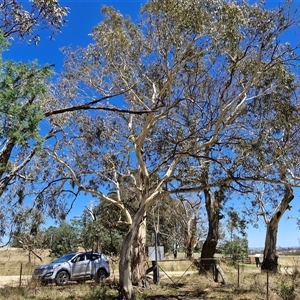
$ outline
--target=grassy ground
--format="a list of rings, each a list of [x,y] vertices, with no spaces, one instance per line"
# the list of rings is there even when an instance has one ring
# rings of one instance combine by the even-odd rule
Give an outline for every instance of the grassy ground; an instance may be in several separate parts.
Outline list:
[[[149,284],[147,288],[135,287],[136,300],[164,300],[168,299],[189,300],[203,299],[250,300],[262,300],[266,299],[271,300],[289,300],[300,299],[300,292],[299,288],[300,280],[299,272],[300,268],[300,257],[281,256],[279,260],[281,273],[277,274],[271,274],[261,273],[260,269],[253,264],[241,264],[235,267],[222,263],[220,263],[226,278],[226,284],[218,283],[214,282],[213,277],[211,273],[203,274],[198,274],[191,261],[184,260],[181,254],[178,259],[160,262],[160,284],[156,285],[152,283],[152,275],[149,276],[148,281]],[[43,300],[47,299],[56,300],[108,300],[117,299],[118,295],[118,279],[117,275],[118,265],[118,260],[111,259],[112,276],[101,285],[96,285],[92,282],[88,282],[80,285],[71,283],[65,287],[58,287],[54,285],[43,287],[29,279],[26,284],[19,287],[10,287],[0,288],[0,300]],[[28,264],[28,257],[25,250],[4,250],[0,251],[0,275],[19,275],[21,265],[23,274],[31,274],[34,267],[42,263],[37,259],[32,259]],[[43,264],[51,261],[47,253],[42,253],[43,260]]]
[[[172,276],[169,278],[165,276],[161,279],[159,285],[150,284],[147,288],[135,287],[136,300],[167,300],[165,299],[176,300],[222,299],[231,300],[266,300],[264,299],[277,300],[281,299],[286,300],[300,299],[295,295],[299,295],[299,291],[295,284],[293,285],[291,280],[278,275],[269,278],[269,291],[267,296],[265,275],[247,276],[247,284],[244,284],[239,287],[233,282],[226,285],[214,282],[210,276],[195,274],[186,275],[178,280],[179,276]],[[0,290],[0,300],[8,299],[11,300],[43,300],[47,299],[56,300],[112,300],[118,299],[117,281],[110,279],[105,281],[103,285],[97,285],[92,282],[81,284],[70,284],[64,287],[58,287],[54,285],[43,287],[29,280],[27,285],[22,287],[7,287]],[[285,282],[285,288],[282,287],[282,282]],[[290,287],[295,287],[295,290],[291,290]]]
[[[38,255],[42,258],[41,262],[37,257],[32,254],[29,259],[28,251],[22,249],[16,248],[9,248],[3,247],[5,248],[0,248],[0,276],[4,276],[19,275],[21,271],[22,275],[31,275],[33,270],[37,265],[49,263],[52,259],[49,256],[49,251],[45,250],[41,251],[36,251]]]

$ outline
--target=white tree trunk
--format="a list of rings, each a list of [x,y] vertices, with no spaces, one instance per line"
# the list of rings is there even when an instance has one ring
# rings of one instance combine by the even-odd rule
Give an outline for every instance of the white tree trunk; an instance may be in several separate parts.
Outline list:
[[[141,205],[133,220],[132,224],[125,238],[121,251],[121,255],[119,267],[119,274],[120,293],[122,298],[128,300],[134,299],[133,287],[131,273],[132,272],[131,267],[133,252],[132,246],[133,246],[135,240],[138,236],[140,226],[143,222],[143,218],[145,214],[145,206]],[[139,273],[134,276],[140,276]],[[142,277],[145,275],[143,273]],[[142,269],[139,270],[142,271]]]
[[[145,247],[146,243],[146,215],[143,216],[143,221],[140,223],[138,232],[137,233],[133,240],[132,251],[131,265],[132,275],[132,284],[135,285],[141,285],[142,282],[145,276],[146,270],[146,251]]]

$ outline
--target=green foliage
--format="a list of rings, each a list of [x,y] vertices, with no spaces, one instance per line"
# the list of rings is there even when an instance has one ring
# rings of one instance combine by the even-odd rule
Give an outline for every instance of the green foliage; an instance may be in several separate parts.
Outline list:
[[[248,240],[244,238],[240,238],[236,237],[233,240],[229,241],[227,241],[219,247],[219,251],[225,256],[230,258],[233,264],[234,264],[238,261],[243,259],[242,258],[248,255]]]
[[[43,117],[42,109],[39,103],[35,101],[38,97],[47,91],[45,80],[51,76],[52,72],[50,66],[46,66],[40,69],[37,66],[37,61],[30,64],[20,63],[16,63],[12,61],[6,61],[2,63],[2,67],[0,73],[0,121],[1,123],[0,138],[6,138],[14,140],[16,144],[19,144],[25,146],[31,139],[40,140],[38,124]]]
[[[27,1],[26,5],[22,6],[24,1],[13,0],[11,1],[0,1],[0,28],[3,32],[3,35],[7,38],[11,37],[11,40],[18,39],[25,39],[26,37],[27,42],[39,43],[40,37],[38,31],[45,28],[51,31],[51,37],[56,33],[60,31],[61,28],[66,22],[65,18],[68,13],[69,8],[60,6],[58,0],[37,0]]]
[[[101,204],[93,209],[93,218],[91,215],[91,210],[90,212],[86,209],[81,217],[71,220],[73,226],[76,227],[77,231],[80,232],[80,245],[87,250],[91,250],[106,253],[110,253],[119,254],[126,230],[127,230],[127,226],[122,225],[118,224],[119,217],[120,211],[116,210],[114,206],[106,203],[99,203]]]
[[[79,240],[79,232],[72,226],[66,223],[62,223],[59,227],[49,227],[46,232],[47,239],[50,250],[51,256],[54,257],[58,257],[67,253],[75,252],[78,250]]]
[[[284,300],[292,300],[297,299],[297,294],[298,294],[296,290],[297,284],[294,279],[292,282],[287,282],[286,280],[282,280],[277,290],[278,295]]]

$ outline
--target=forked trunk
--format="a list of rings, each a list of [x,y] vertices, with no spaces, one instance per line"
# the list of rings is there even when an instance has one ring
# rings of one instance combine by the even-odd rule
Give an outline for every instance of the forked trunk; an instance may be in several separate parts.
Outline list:
[[[278,256],[276,248],[277,239],[277,235],[279,222],[281,218],[285,212],[289,207],[290,202],[294,199],[292,188],[286,184],[284,197],[276,209],[274,213],[270,219],[267,223],[267,228],[265,241],[264,256],[263,262],[261,266],[261,269],[266,271],[277,272],[278,268]]]
[[[209,189],[204,190],[205,203],[205,207],[207,212],[208,220],[208,233],[205,241],[202,247],[200,266],[201,266],[200,271],[210,269],[213,265],[214,262],[213,259],[216,249],[218,243],[219,235],[219,224],[221,213],[222,204],[225,198],[225,192],[228,187],[226,184],[220,187],[219,190],[213,191]],[[203,167],[202,182],[204,185],[208,185],[209,179],[209,163]],[[208,147],[205,151],[205,155],[209,156],[210,149]]]

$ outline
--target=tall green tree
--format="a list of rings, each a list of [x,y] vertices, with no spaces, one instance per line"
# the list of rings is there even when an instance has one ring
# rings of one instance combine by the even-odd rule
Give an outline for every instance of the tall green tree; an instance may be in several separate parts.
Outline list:
[[[21,207],[26,194],[23,183],[35,179],[23,171],[37,151],[41,148],[43,140],[47,140],[52,134],[47,133],[42,137],[39,131],[39,122],[43,117],[43,113],[38,98],[47,92],[46,84],[48,79],[52,73],[51,66],[45,66],[41,68],[34,62],[29,64],[21,63],[17,63],[10,60],[5,61],[1,60],[0,83],[0,122],[1,124],[0,137],[1,144],[0,149],[0,186],[1,208],[1,220],[2,234],[6,231],[5,225],[13,223],[7,222],[11,217],[11,212],[16,213],[17,208]],[[6,47],[5,42],[2,35],[2,47],[1,52]],[[17,222],[20,218],[15,218]]]
[[[281,217],[293,198],[291,187],[300,184],[289,175],[298,172],[297,163],[299,158],[298,153],[297,131],[298,121],[294,118],[297,116],[299,104],[295,96],[298,86],[292,63],[296,66],[298,59],[297,52],[299,45],[280,44],[280,36],[295,24],[300,17],[291,12],[291,2],[286,2],[282,7],[272,10],[264,9],[263,4],[253,6],[246,3],[229,3],[222,5],[215,3],[207,13],[217,11],[221,14],[213,20],[214,26],[210,26],[210,30],[215,33],[215,39],[208,51],[212,58],[209,70],[210,78],[205,81],[205,89],[213,82],[206,94],[210,97],[211,101],[199,119],[208,116],[210,121],[205,128],[207,135],[203,134],[204,128],[201,136],[206,138],[206,149],[197,153],[199,160],[199,190],[204,190],[209,221],[209,229],[207,238],[203,246],[202,253],[203,258],[212,257],[217,246],[219,217],[226,200],[224,189],[229,192],[236,191],[247,193],[255,181],[268,182],[278,194],[273,193],[273,199],[280,198],[277,202],[279,213],[276,209],[271,222],[269,222],[266,239],[266,260],[274,263],[277,228]],[[196,32],[205,26],[203,19],[199,20],[196,16],[204,8],[184,1],[186,13],[195,13],[194,17],[186,18],[183,26],[192,26]],[[189,176],[187,178],[185,191],[190,191],[194,189]],[[220,123],[212,119],[213,114],[223,115],[223,121]],[[211,76],[211,70],[217,70],[218,78]],[[191,122],[191,111],[187,116],[187,123]],[[213,185],[217,178],[221,184]],[[219,139],[216,144],[213,139]],[[232,115],[232,108],[236,114]],[[269,270],[272,264],[268,263]]]
[[[49,84],[48,80],[52,73],[52,67],[48,65],[40,67],[37,62],[31,62],[27,64],[15,62],[11,60],[3,60],[2,53],[9,50],[9,43],[25,40],[30,43],[39,43],[41,29],[49,29],[52,36],[61,30],[66,21],[68,9],[59,5],[58,1],[54,0],[31,1],[26,4],[22,1],[10,0],[3,0],[0,4],[0,116],[1,127],[0,134],[0,210],[1,237],[5,235],[11,236],[21,226],[20,222],[22,218],[16,218],[18,208],[21,216],[23,209],[22,205],[26,195],[24,185],[26,181],[32,182],[34,176],[29,175],[24,169],[30,162],[41,146],[43,141],[48,139],[52,134],[46,131],[42,137],[39,129],[39,125],[44,116],[42,109],[43,105],[40,101],[48,89]],[[10,214],[13,210],[15,215]]]

